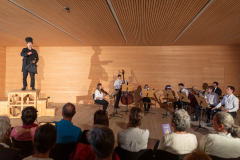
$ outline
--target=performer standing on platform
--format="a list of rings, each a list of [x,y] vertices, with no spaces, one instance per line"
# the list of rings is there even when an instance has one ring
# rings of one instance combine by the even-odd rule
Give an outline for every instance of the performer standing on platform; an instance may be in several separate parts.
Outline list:
[[[144,106],[145,111],[149,111],[150,106],[151,104],[150,105],[151,101],[149,97],[142,97],[142,92],[141,90],[140,95],[142,98],[143,103],[144,103]],[[149,89],[149,85],[148,87],[147,83],[144,87],[144,89]],[[148,103],[148,108],[146,108],[146,104],[147,103]],[[144,102],[146,102],[145,104]]]
[[[98,83],[97,86],[97,88],[95,92],[95,98],[94,96],[95,103],[102,105],[103,105],[103,111],[106,111],[107,108],[109,103],[104,98],[102,90],[101,92],[102,88],[102,84],[100,83]]]
[[[119,103],[121,96],[122,92],[121,91],[122,84],[125,82],[120,79],[122,79],[120,74],[119,76],[118,74],[118,79],[116,80],[114,84],[114,89],[115,87],[116,91],[118,90],[119,91],[117,95],[116,94],[116,99],[114,107],[117,108],[121,108],[119,107]]]
[[[176,109],[177,104],[179,109],[180,107],[181,109],[182,105],[186,105],[189,103],[181,101],[180,102],[180,98],[179,100],[174,102],[173,104],[174,108],[175,111]],[[188,97],[189,92],[188,92],[187,88],[186,90],[183,83],[179,83],[178,85],[180,90],[179,89],[180,94],[181,92],[185,92],[187,97]]]
[[[214,91],[217,95],[218,93],[218,96],[222,96],[222,91],[219,87],[218,89],[218,82],[214,81],[216,82],[213,82]]]
[[[25,39],[27,44],[27,48],[23,48],[21,54],[21,56],[23,56],[22,68],[23,76],[23,86],[22,90],[26,90],[27,84],[27,80],[28,72],[25,68],[28,64],[33,63],[37,63],[39,59],[38,56],[38,54],[36,50],[32,49],[33,41],[34,40],[30,37],[28,37]],[[35,73],[30,72],[31,79],[31,83],[30,87],[32,87],[32,90],[35,90]]]

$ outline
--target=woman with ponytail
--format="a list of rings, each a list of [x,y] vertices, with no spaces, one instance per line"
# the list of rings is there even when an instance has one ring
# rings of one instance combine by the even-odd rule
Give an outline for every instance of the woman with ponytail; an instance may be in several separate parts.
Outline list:
[[[234,120],[232,116],[226,112],[218,112],[213,118],[213,127],[217,132],[217,134],[210,134],[203,136],[199,144],[199,149],[206,153],[207,154],[223,158],[240,158],[240,139],[238,138],[240,135],[240,127],[234,124]]]

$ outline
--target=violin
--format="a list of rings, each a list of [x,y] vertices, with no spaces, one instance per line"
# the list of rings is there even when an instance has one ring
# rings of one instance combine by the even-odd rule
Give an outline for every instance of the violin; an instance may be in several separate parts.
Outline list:
[[[107,95],[109,95],[109,93],[102,89],[101,88],[101,92],[102,92]]]

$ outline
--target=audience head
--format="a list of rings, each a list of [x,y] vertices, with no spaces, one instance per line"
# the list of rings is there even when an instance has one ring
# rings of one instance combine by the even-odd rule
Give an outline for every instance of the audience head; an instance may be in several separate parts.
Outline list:
[[[195,150],[191,153],[185,156],[184,159],[185,160],[213,160],[210,158],[211,157],[197,149]]]
[[[107,112],[102,110],[99,110],[95,112],[94,117],[94,125],[102,125],[108,127],[109,127],[109,121]]]
[[[34,146],[38,152],[43,154],[51,150],[51,148],[53,148],[56,143],[57,137],[57,132],[55,126],[52,125],[48,123],[46,124],[41,126],[37,129],[35,133],[33,142]]]
[[[214,89],[214,87],[212,86],[208,86],[208,93],[212,93]]]
[[[183,83],[179,83],[179,85],[178,83],[179,89],[183,89],[184,88],[184,84]]]
[[[171,85],[166,85],[165,88],[165,90],[171,90]]]
[[[76,112],[75,105],[71,103],[67,103],[63,106],[62,111],[62,116],[65,118],[72,118],[75,114]]]
[[[100,83],[97,84],[97,88],[100,92],[102,88],[102,84]]]
[[[212,84],[214,88],[218,87],[218,82],[214,81],[216,82],[212,82],[214,83]]]
[[[240,133],[240,127],[234,124],[234,120],[232,116],[228,113],[223,111],[221,112],[217,112],[213,118],[213,128],[218,132],[226,132],[231,133],[232,137],[238,137]]]
[[[141,125],[141,121],[144,116],[144,114],[141,108],[139,107],[132,107],[130,110],[129,120],[130,122],[130,126],[133,127],[137,127]]]
[[[37,118],[37,113],[38,111],[33,107],[27,107],[22,110],[22,114],[21,118],[24,125],[30,125],[34,123]]]
[[[145,89],[149,88],[148,84],[145,84],[144,89]]]
[[[236,89],[232,86],[228,86],[226,91],[228,95],[231,95],[235,90]]]
[[[88,134],[88,140],[90,144],[93,151],[99,160],[100,159],[105,159],[111,156],[112,156],[113,150],[114,150],[115,138],[112,130],[106,126],[96,125],[92,127]]]
[[[120,81],[121,79],[121,75],[119,73],[118,78]]]
[[[5,116],[0,116],[0,143],[4,143],[10,136],[11,130],[11,126],[9,117]]]
[[[172,125],[176,130],[177,131],[183,132],[184,131],[188,128],[190,127],[190,117],[188,113],[183,109],[180,109],[176,110],[173,114],[172,121],[171,125],[172,123]]]

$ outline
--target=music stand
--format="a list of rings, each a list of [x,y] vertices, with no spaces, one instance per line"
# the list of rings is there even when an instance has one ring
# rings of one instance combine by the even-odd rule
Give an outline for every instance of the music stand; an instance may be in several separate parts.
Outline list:
[[[117,108],[114,107],[114,111],[110,116],[109,120],[113,117],[117,117],[122,118],[124,117],[120,117],[123,116],[123,115],[117,112]],[[114,96],[114,105],[115,103],[117,93],[118,95],[119,90],[118,90],[113,94],[110,95],[113,96]],[[121,115],[121,116],[117,116],[120,115]]]
[[[195,95],[195,97],[199,105],[199,106],[203,107],[201,109],[201,122],[200,120],[200,116],[199,119],[199,123],[198,128],[194,131],[196,132],[199,128],[206,129],[208,129],[203,126],[202,128],[201,123],[202,119],[203,109],[210,108],[212,107],[209,107],[205,98],[201,96]]]
[[[142,89],[142,97],[144,97],[153,98],[154,96],[155,90],[152,90]],[[154,112],[150,111],[143,111],[147,113],[145,114],[149,113],[156,114]],[[150,104],[148,102],[147,101],[146,105]]]
[[[133,84],[122,84],[122,92],[128,92],[133,91]],[[129,113],[128,101],[126,97],[127,107],[126,105],[126,110],[124,111],[119,111],[122,112],[126,112],[126,115],[128,111]]]
[[[161,114],[164,116],[161,118],[164,118],[168,116],[171,116],[171,114],[168,114],[169,106],[170,103],[173,103],[168,101],[170,100],[168,99],[174,99],[174,97],[172,91],[173,90],[167,90],[163,89],[163,94],[167,100],[167,109],[165,114]]]

